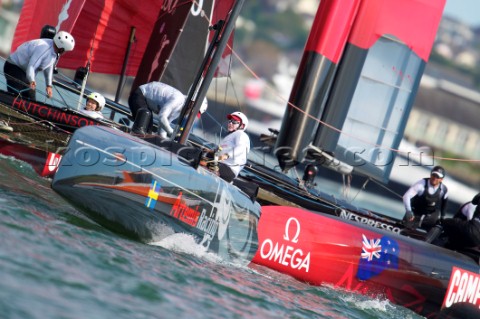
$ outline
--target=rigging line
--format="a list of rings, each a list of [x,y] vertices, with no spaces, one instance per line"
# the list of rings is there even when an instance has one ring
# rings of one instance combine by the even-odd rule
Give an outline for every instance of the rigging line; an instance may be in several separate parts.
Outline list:
[[[369,178],[367,178],[362,186],[355,195],[352,199],[351,202],[352,202],[356,199],[360,192],[364,191],[366,188],[366,186],[371,179]],[[351,178],[350,181],[351,183]]]
[[[390,192],[394,195],[395,195],[399,198],[403,198],[403,196],[395,192],[391,189],[385,186],[384,184],[380,183],[373,179],[371,179],[372,182],[381,187]]]
[[[313,203],[318,204],[319,202],[333,207],[338,209],[342,209],[347,211],[351,211],[351,209],[347,208],[336,203],[334,203],[324,198],[315,195],[308,192],[307,193],[308,196],[304,196],[280,187],[279,184],[277,184],[270,182],[270,180],[265,179],[259,175],[255,175],[258,179],[264,182],[264,183],[286,192],[295,197],[302,198],[300,199],[306,200]],[[282,183],[283,184],[281,180],[275,179],[273,176],[273,179],[277,180],[278,183]],[[376,213],[375,214],[383,218],[386,218],[380,214]],[[251,167],[252,170],[256,170],[255,169]]]
[[[345,132],[333,126],[318,119],[302,110],[297,106],[290,102],[282,96],[270,85],[266,82],[265,87],[281,100],[286,103],[293,108],[302,113],[306,116],[324,126],[335,131],[351,138],[362,142],[377,148],[386,150],[391,151],[397,153],[402,153],[403,151],[393,148],[386,147],[381,145],[364,140],[355,135]],[[228,45],[231,50],[233,54],[254,78],[261,79],[246,63],[238,54],[233,48]],[[444,157],[432,156],[432,158],[440,160],[451,161],[465,162],[480,163],[480,159],[470,159],[448,158]],[[422,155],[420,154],[416,154],[417,156]]]

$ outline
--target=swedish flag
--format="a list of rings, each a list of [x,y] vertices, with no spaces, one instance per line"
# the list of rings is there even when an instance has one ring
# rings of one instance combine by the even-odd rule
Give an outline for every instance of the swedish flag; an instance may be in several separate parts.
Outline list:
[[[161,186],[156,180],[153,180],[151,184],[151,186],[149,190],[148,195],[145,202],[145,206],[153,210],[156,204]]]

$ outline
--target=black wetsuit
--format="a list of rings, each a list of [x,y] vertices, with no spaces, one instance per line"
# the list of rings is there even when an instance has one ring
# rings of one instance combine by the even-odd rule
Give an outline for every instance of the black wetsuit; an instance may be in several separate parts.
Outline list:
[[[462,205],[462,206],[455,216],[454,218],[446,219],[442,224],[444,233],[448,238],[447,247],[456,250],[471,247],[476,247],[480,246],[480,205],[477,205],[472,219],[468,220],[462,212],[463,208],[471,202]]]

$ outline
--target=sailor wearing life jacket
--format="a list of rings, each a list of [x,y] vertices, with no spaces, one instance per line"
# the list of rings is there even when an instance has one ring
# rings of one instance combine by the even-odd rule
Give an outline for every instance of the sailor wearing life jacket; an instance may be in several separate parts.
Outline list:
[[[68,33],[64,31],[60,31],[51,39],[42,38],[29,41],[24,43],[17,48],[17,50],[10,55],[4,65],[4,72],[7,82],[7,87],[8,91],[35,100],[36,79],[35,78],[38,71],[43,71],[46,84],[46,93],[48,98],[52,97],[52,91],[53,71],[58,57],[65,52],[74,50],[75,44],[74,38]]]
[[[480,247],[480,207],[479,203],[480,199],[480,192],[469,202],[463,204],[453,218],[444,220],[442,224],[444,235],[447,236],[448,240],[446,247],[456,250],[472,247]]]
[[[435,166],[431,171],[430,178],[425,178],[420,180],[411,186],[403,196],[403,201],[406,212],[404,220],[405,223],[408,228],[421,228],[428,231],[435,225],[439,217],[443,220],[448,196],[448,189],[442,182],[445,175],[445,171],[443,167],[439,166]]]
[[[250,150],[250,138],[245,132],[248,125],[248,118],[241,112],[234,112],[226,116],[228,120],[227,127],[228,133],[222,140],[219,145],[220,147],[220,153],[218,159],[220,161],[219,168],[220,177],[229,182],[233,181],[247,162],[247,156]]]

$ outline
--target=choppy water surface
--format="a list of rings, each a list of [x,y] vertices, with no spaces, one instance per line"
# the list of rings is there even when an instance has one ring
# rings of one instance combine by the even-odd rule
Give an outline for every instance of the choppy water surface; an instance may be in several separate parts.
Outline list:
[[[421,318],[413,312],[384,300],[375,300],[326,287],[315,287],[307,285],[289,277],[259,266],[242,267],[222,262],[217,256],[205,252],[186,235],[178,234],[153,245],[146,245],[117,235],[91,221],[64,201],[50,189],[48,180],[38,177],[28,165],[10,158],[0,156],[0,318],[191,318]]]

